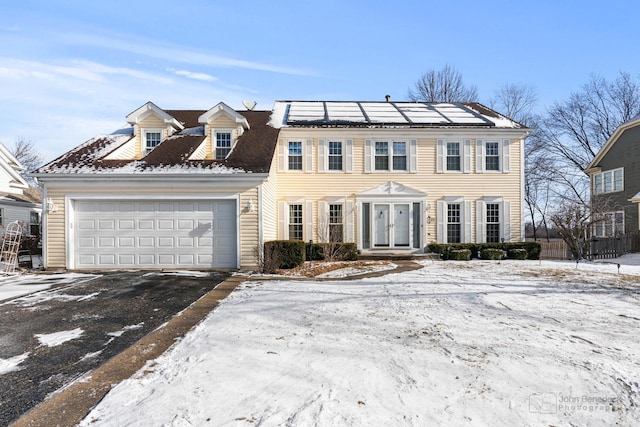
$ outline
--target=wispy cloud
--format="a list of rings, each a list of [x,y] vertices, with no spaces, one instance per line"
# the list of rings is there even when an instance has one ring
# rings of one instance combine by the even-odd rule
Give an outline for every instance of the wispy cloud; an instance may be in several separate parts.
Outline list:
[[[204,73],[193,72],[185,70],[176,70],[171,68],[166,70],[180,76],[182,76],[190,79],[202,81],[206,81],[210,82],[212,81],[219,80],[217,78],[208,74]]]
[[[165,60],[170,62],[217,67],[238,68],[292,75],[312,75],[309,71],[296,68],[262,63],[261,62],[239,59],[219,55],[209,52],[196,50],[185,47],[158,43],[154,40],[134,38],[123,39],[112,36],[107,38],[99,35],[70,33],[57,35],[63,43],[71,45],[83,45],[121,51],[142,56]]]

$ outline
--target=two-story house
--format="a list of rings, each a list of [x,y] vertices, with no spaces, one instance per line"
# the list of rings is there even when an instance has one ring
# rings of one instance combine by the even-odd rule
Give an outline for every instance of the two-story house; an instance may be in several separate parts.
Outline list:
[[[608,237],[639,230],[640,188],[640,116],[620,125],[614,132],[584,171],[590,176],[592,202],[599,213],[603,218],[595,223],[593,234],[598,237]]]
[[[482,242],[523,240],[523,143],[529,129],[477,103],[435,104],[424,103],[276,101],[272,111],[237,111],[222,103],[209,110],[164,110],[149,102],[127,116],[128,126],[109,135],[98,136],[39,169],[34,175],[43,184],[46,198],[44,256],[47,268],[91,269],[102,268],[256,268],[262,242],[277,239],[355,241],[361,251],[399,251],[422,252],[429,242]]]
[[[332,235],[344,241],[356,242],[360,251],[422,251],[429,242],[451,243],[517,241],[523,240],[523,143],[529,129],[477,103],[438,104],[397,102],[330,102],[280,101],[275,104],[271,125],[280,129],[277,154],[278,239],[324,240]]]

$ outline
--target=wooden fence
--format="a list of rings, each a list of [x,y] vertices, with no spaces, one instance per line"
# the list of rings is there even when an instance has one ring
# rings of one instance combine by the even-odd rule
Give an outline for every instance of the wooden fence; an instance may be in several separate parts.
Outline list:
[[[592,260],[616,258],[628,253],[640,252],[640,232],[632,232],[620,236],[604,238],[600,238],[594,237],[589,240],[582,241],[582,253],[584,258]],[[541,259],[564,260],[568,260],[573,258],[566,243],[560,239],[555,241],[539,241],[541,248]]]
[[[541,253],[540,255],[541,259],[561,260],[565,260],[572,259],[566,243],[562,240],[558,240],[556,241],[539,241],[541,248]]]

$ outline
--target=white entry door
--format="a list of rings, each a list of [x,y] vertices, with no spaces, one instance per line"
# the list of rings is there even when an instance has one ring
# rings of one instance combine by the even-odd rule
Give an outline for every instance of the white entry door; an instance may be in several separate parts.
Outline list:
[[[374,245],[377,247],[389,247],[389,204],[375,204],[374,207],[374,218],[375,238]]]
[[[409,204],[394,204],[393,230],[394,241],[392,245],[400,247],[408,247],[410,243],[409,236],[410,225]]]
[[[208,268],[237,268],[237,220],[235,200],[179,200],[171,201],[135,200],[79,200],[74,202],[74,268]]]

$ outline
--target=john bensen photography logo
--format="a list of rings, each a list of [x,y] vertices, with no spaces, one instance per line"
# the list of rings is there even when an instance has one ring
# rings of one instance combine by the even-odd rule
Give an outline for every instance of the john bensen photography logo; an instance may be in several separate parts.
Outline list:
[[[617,396],[595,395],[568,395],[561,393],[549,392],[533,393],[529,397],[529,411],[533,413],[548,414],[554,414],[559,411],[564,412],[571,412],[584,411],[588,412],[603,411],[609,411],[613,410],[614,403],[618,403],[621,398]]]

